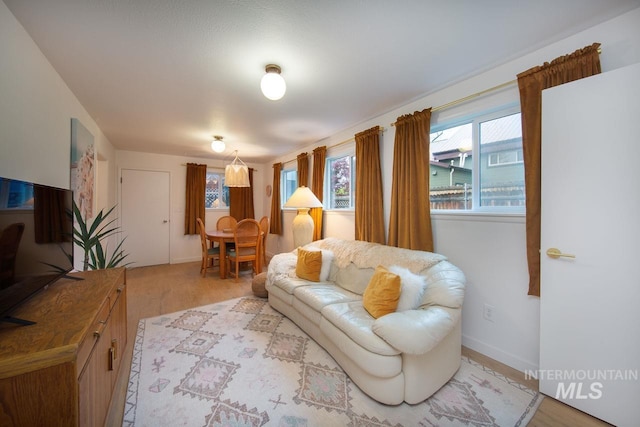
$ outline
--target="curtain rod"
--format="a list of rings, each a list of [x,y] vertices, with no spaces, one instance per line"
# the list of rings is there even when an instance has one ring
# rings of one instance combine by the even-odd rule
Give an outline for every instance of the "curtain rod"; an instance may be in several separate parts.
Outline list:
[[[348,139],[337,143],[327,147],[327,150],[333,148],[355,141],[355,136],[353,137]],[[287,164],[298,160],[295,158],[281,163],[284,164],[282,165]],[[380,126],[380,130],[378,130],[382,133],[386,130],[384,127]],[[307,154],[308,157],[312,156],[312,152]]]
[[[490,92],[496,91],[514,84],[518,82],[515,78],[514,80],[509,81],[484,90],[448,103],[439,106],[431,109],[432,112],[442,110],[458,104],[463,103],[467,101],[481,96]]]
[[[517,83],[517,79],[515,79],[478,92],[470,95],[433,108],[430,110],[433,112],[442,110],[481,96],[493,91],[495,91]],[[602,54],[602,49],[599,47],[597,50],[598,54]],[[395,121],[390,125],[395,127]]]
[[[475,93],[467,96],[447,103],[436,107],[431,108],[432,113],[433,112],[441,110],[457,105],[486,94],[503,88],[514,84],[518,81],[514,79],[514,80],[509,81],[495,86]],[[396,122],[394,122],[389,125],[395,126]]]
[[[225,166],[212,166],[206,165],[207,169],[225,169]],[[259,169],[251,168],[249,169],[253,169],[254,172],[257,172],[258,170]],[[187,164],[186,163],[182,163],[181,166],[187,166]]]

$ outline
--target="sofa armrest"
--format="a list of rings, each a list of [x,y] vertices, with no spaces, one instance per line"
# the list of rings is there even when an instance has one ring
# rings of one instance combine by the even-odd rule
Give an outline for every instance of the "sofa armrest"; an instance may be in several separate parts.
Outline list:
[[[429,308],[390,313],[375,320],[372,327],[374,333],[383,339],[390,345],[404,353],[413,354],[423,354],[436,347],[441,340],[449,334],[459,320],[461,309],[451,309],[443,307],[429,307]]]

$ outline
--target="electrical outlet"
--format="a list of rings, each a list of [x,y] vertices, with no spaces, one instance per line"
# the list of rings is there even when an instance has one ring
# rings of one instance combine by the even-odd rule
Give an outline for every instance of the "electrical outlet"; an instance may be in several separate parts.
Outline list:
[[[485,303],[483,307],[483,315],[484,319],[485,319],[492,322],[494,321],[494,313],[495,309],[494,306]]]

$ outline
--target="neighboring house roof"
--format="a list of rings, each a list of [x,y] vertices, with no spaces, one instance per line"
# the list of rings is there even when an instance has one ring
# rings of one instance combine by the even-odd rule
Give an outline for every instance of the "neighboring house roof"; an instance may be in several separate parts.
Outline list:
[[[519,138],[522,138],[521,118],[521,114],[512,114],[512,115],[504,117],[499,120],[494,120],[482,123],[481,128],[481,140],[483,144],[487,144],[492,143]]]
[[[510,140],[518,139],[522,137],[521,126],[521,118],[520,114],[513,114],[497,120],[493,120],[481,123],[481,140],[483,145]],[[431,158],[448,158],[446,154],[472,152],[472,126],[468,125],[458,126],[456,131],[450,135],[444,134],[430,144],[430,150]]]
[[[447,137],[443,135],[444,139],[438,139],[430,144],[430,153],[432,158],[438,154],[454,151],[460,152],[471,151],[472,149],[472,126],[468,125],[464,125],[459,127],[458,127],[456,132]]]

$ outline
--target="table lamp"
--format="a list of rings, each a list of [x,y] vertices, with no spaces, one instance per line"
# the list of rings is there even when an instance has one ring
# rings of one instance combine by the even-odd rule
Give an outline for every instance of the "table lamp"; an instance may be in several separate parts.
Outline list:
[[[293,208],[297,208],[298,212],[294,219],[292,228],[293,232],[294,249],[312,242],[314,229],[314,222],[312,218],[309,214],[309,208],[322,207],[323,205],[308,187],[299,186],[285,204],[284,207]]]

